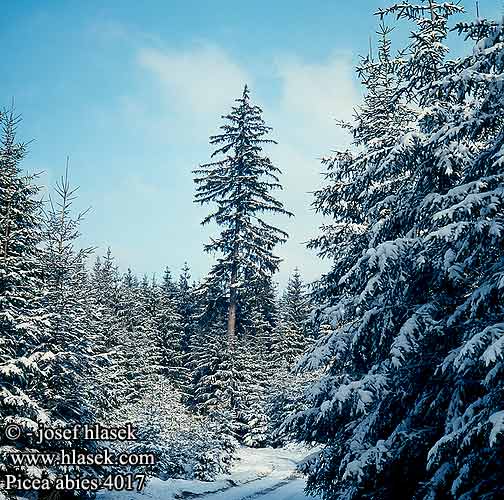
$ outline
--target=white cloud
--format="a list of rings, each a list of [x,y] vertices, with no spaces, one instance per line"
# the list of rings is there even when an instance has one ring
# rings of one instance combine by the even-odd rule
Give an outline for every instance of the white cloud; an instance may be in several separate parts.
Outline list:
[[[182,51],[162,51],[158,49],[143,49],[138,52],[138,60],[140,65],[155,74],[159,79],[172,107],[184,113],[209,114],[220,114],[229,107],[230,96],[237,96],[246,83],[250,83],[250,78],[244,70],[230,59],[221,49],[212,45],[202,45],[193,49]]]
[[[349,54],[338,54],[321,63],[309,63],[293,58],[285,58],[281,61],[277,61],[277,69],[282,85],[281,95],[278,113],[282,125],[291,124],[287,128],[292,137],[309,149],[314,145],[318,148],[329,148],[334,145],[340,144],[344,136],[334,123],[336,119],[350,120],[352,116],[353,110],[358,101],[358,93],[352,77],[353,71]]]
[[[295,213],[295,218],[288,221],[285,226],[290,235],[288,243],[278,251],[284,259],[280,275],[280,281],[285,282],[287,276],[298,265],[305,279],[314,280],[327,271],[329,264],[325,261],[321,261],[313,252],[306,249],[305,242],[317,235],[322,218],[313,211],[311,204],[313,197],[312,192],[318,188],[322,182],[320,158],[334,148],[345,147],[349,140],[348,135],[336,125],[335,119],[350,120],[354,109],[360,98],[352,77],[353,71],[350,58],[347,54],[335,55],[324,62],[315,64],[288,57],[277,61],[277,69],[281,84],[280,102],[267,107],[266,112],[271,108],[271,121],[274,125],[279,144],[271,154],[284,174],[283,179],[284,191],[282,195],[285,205]]]

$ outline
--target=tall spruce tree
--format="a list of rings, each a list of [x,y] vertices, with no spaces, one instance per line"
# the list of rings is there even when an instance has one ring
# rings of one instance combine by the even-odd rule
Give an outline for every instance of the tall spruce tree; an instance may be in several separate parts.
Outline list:
[[[221,126],[222,133],[211,137],[210,143],[218,147],[211,156],[220,158],[195,170],[197,187],[195,201],[201,204],[215,204],[216,208],[203,220],[202,225],[213,221],[224,228],[218,237],[205,246],[205,251],[220,254],[207,279],[207,287],[215,289],[223,285],[228,292],[228,316],[227,321],[228,343],[231,351],[235,341],[238,310],[241,296],[250,276],[267,277],[277,271],[280,260],[273,252],[275,245],[285,241],[288,235],[283,231],[269,224],[262,217],[263,213],[293,215],[283,208],[283,204],[272,196],[271,191],[281,188],[278,176],[280,171],[262,151],[264,145],[276,143],[267,137],[271,129],[263,122],[261,108],[251,103],[249,88],[245,86],[243,93],[229,114],[223,117],[227,122]]]
[[[77,241],[80,235],[79,226],[86,212],[74,216],[72,211],[77,189],[72,189],[68,180],[68,159],[65,173],[55,187],[55,196],[50,196],[44,219],[44,244],[41,256],[41,267],[45,293],[42,304],[49,318],[47,334],[42,343],[44,350],[52,354],[53,360],[45,371],[44,392],[44,404],[54,422],[68,427],[96,421],[100,415],[102,402],[106,399],[108,386],[102,377],[100,357],[104,342],[92,312],[92,305],[87,273],[85,265],[92,248],[77,249]],[[82,453],[92,453],[97,451],[97,441],[79,440],[56,442],[52,446],[58,450],[65,447],[75,449]],[[106,468],[95,467],[82,464],[75,467],[75,472],[84,477],[93,477],[105,472]],[[66,471],[60,466],[58,473]]]
[[[74,424],[94,420],[90,394],[100,390],[95,370],[97,349],[101,343],[94,330],[87,284],[88,279],[85,264],[92,248],[76,249],[76,241],[80,236],[79,225],[85,214],[81,213],[74,218],[71,213],[76,190],[70,187],[67,169],[55,188],[55,197],[50,197],[45,219],[44,241],[45,245],[42,255],[42,269],[45,288],[44,307],[50,316],[50,325],[48,329],[47,348],[54,354],[55,359],[47,379],[46,404],[50,406],[55,418]],[[94,381],[95,385],[89,384]]]
[[[6,473],[13,473],[27,477],[44,477],[52,471],[43,466],[34,467],[22,466],[15,469],[5,456],[14,451],[46,451],[45,443],[37,446],[35,432],[40,424],[53,425],[52,416],[45,406],[45,377],[54,359],[53,353],[44,349],[49,317],[42,304],[43,288],[40,260],[40,244],[42,239],[41,204],[37,197],[39,191],[32,177],[24,177],[20,165],[26,153],[26,145],[16,141],[16,130],[20,120],[12,110],[0,112],[1,137],[0,142],[0,420],[2,425],[17,424],[22,431],[18,439],[10,440],[0,431],[0,484]],[[3,486],[0,486],[0,496],[3,496]]]
[[[319,319],[325,331],[313,351],[304,358],[302,367],[324,367],[325,373],[307,394],[308,407],[290,420],[299,438],[324,443],[323,451],[308,464],[310,490],[321,492],[324,498],[500,498],[504,486],[499,470],[503,465],[502,442],[502,338],[503,300],[501,291],[503,254],[502,129],[502,98],[496,76],[502,73],[503,49],[502,25],[484,20],[460,27],[478,42],[472,55],[456,61],[444,62],[447,19],[461,7],[431,1],[416,5],[404,1],[387,10],[415,22],[419,28],[413,33],[409,59],[397,72],[396,97],[414,97],[419,107],[396,136],[379,133],[379,123],[366,122],[370,133],[359,149],[340,155],[331,165],[330,185],[318,193],[316,204],[336,218],[334,226],[317,242],[320,249],[335,257],[335,265],[321,287]],[[334,252],[340,241],[347,242],[339,256]],[[369,155],[384,144],[379,155]],[[371,172],[369,184],[361,182]],[[389,108],[395,114],[399,109],[397,105]],[[368,87],[368,96],[377,90]],[[359,114],[355,128],[361,127]]]

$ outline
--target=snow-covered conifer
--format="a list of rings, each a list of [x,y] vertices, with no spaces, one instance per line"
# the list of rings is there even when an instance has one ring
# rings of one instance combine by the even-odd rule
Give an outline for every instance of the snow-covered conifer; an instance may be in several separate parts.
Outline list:
[[[45,288],[44,307],[49,316],[48,336],[45,340],[46,348],[53,353],[54,359],[46,380],[47,388],[45,400],[55,418],[74,424],[92,420],[95,416],[92,408],[91,395],[101,389],[97,381],[96,362],[100,340],[93,329],[92,306],[89,299],[87,283],[88,279],[85,264],[92,249],[76,249],[76,242],[80,235],[78,227],[85,213],[73,217],[71,212],[76,190],[70,187],[67,169],[55,188],[55,196],[51,195],[46,212],[44,236],[44,250],[42,254],[42,269]]]
[[[191,369],[192,358],[191,345],[192,347],[194,337],[198,328],[198,322],[199,306],[194,283],[191,282],[190,268],[186,262],[183,267],[177,285],[177,290],[175,299],[177,312],[180,318],[181,338],[180,348],[181,354],[181,364],[184,368],[184,391],[187,399],[190,395],[192,390],[191,377],[192,367]]]
[[[185,357],[182,350],[183,332],[182,318],[177,309],[177,297],[178,291],[169,274],[165,272],[162,285],[158,288],[154,285],[151,293],[157,293],[157,305],[153,315],[155,323],[156,335],[159,344],[161,357],[161,373],[176,387],[183,392],[187,392],[188,376]]]
[[[121,280],[118,268],[115,264],[111,249],[109,248],[103,257],[97,257],[89,277],[89,293],[93,307],[93,317],[95,335],[101,341],[98,347],[97,368],[100,374],[101,390],[93,394],[100,396],[104,392],[104,398],[97,402],[101,418],[121,403],[123,395],[127,392],[126,386],[127,382],[123,372],[124,363],[121,342],[123,335],[123,327],[118,315],[119,311],[121,290],[120,288]]]
[[[502,27],[482,20],[462,28],[478,39],[473,55],[451,62],[443,61],[446,19],[460,8],[431,1],[417,7],[404,2],[388,10],[415,21],[420,29],[414,33],[409,58],[398,67],[391,118],[403,120],[402,130],[381,134],[369,115],[370,134],[353,150],[338,155],[330,164],[329,185],[317,194],[316,208],[337,219],[315,243],[323,253],[335,257],[334,268],[324,279],[318,295],[322,302],[318,315],[319,323],[329,326],[300,366],[323,367],[325,373],[307,394],[308,408],[289,421],[300,438],[324,443],[323,451],[308,464],[310,490],[323,492],[324,498],[457,498],[498,497],[503,485],[497,471],[502,465],[500,413],[502,409],[500,373],[501,351],[502,295],[498,291],[502,276],[502,119],[502,96],[495,75],[502,73]],[[412,95],[420,107],[409,112],[400,99]],[[361,114],[357,113],[357,125],[349,127],[358,141]],[[367,85],[366,107],[374,90]]]
[[[217,157],[216,161],[202,166],[195,171],[196,194],[195,201],[201,204],[216,203],[216,208],[202,221],[202,225],[213,221],[223,228],[221,234],[205,247],[206,251],[221,254],[217,262],[212,268],[206,281],[208,287],[224,286],[228,293],[228,333],[231,350],[235,339],[236,323],[241,321],[237,316],[242,289],[246,286],[246,275],[252,275],[266,278],[277,271],[280,259],[273,253],[275,245],[286,240],[288,234],[263,220],[262,214],[291,214],[283,208],[283,204],[272,196],[271,191],[281,188],[278,176],[280,171],[262,151],[264,145],[276,143],[267,137],[271,129],[263,122],[261,108],[251,103],[249,88],[245,86],[242,96],[237,100],[230,113],[224,117],[226,123],[221,126],[222,133],[211,137],[210,144],[218,146],[211,157]]]
[[[277,358],[291,364],[305,351],[308,346],[310,341],[308,323],[309,315],[311,307],[299,270],[296,268],[292,276],[289,278],[287,286],[280,303],[280,319],[278,327],[278,336],[279,338],[278,351],[273,354]]]
[[[17,424],[21,429],[21,436],[15,440],[8,440],[4,432],[0,432],[0,479],[7,473],[16,473],[33,477],[52,472],[43,467],[20,467],[16,472],[5,456],[13,451],[44,451],[45,446],[37,446],[34,432],[41,424],[52,425],[51,415],[44,406],[45,379],[46,371],[54,358],[54,354],[46,350],[44,342],[47,336],[48,316],[42,306],[43,288],[40,264],[40,243],[42,238],[41,205],[37,197],[39,191],[32,178],[23,175],[20,164],[26,153],[25,145],[16,141],[16,130],[19,120],[12,109],[0,112],[1,137],[0,142],[0,418],[2,425]]]
[[[122,280],[118,314],[122,326],[120,343],[122,370],[127,383],[125,387],[126,392],[122,397],[122,403],[139,400],[151,384],[154,375],[160,373],[162,356],[161,345],[158,341],[155,322],[152,309],[157,306],[151,297],[152,293],[148,278],[144,277],[141,283],[129,267]]]

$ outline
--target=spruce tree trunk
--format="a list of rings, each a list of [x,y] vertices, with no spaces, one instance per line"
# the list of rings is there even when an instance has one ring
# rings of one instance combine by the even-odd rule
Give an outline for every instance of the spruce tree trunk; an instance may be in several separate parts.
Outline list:
[[[230,295],[228,315],[227,333],[228,337],[228,348],[231,353],[234,349],[235,339],[236,316],[237,304],[237,292],[236,290],[237,272],[236,264],[232,270],[230,288]]]
[[[237,242],[241,227],[240,220],[241,214],[237,218],[235,229],[235,234],[236,234],[232,252],[232,266],[231,271],[229,303],[227,332],[228,338],[228,348],[230,353],[234,352],[237,305],[237,291],[236,286],[238,279],[238,263],[239,247]]]

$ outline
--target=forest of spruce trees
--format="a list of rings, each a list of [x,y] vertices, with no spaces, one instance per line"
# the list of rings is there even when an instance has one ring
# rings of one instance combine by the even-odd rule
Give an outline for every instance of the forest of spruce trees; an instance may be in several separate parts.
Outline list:
[[[284,291],[274,281],[281,261],[276,252],[289,236],[281,227],[293,214],[276,197],[282,183],[281,169],[268,156],[283,132],[269,128],[247,85],[222,118],[218,134],[209,138],[214,154],[194,169],[195,202],[209,211],[202,224],[211,224],[212,236],[203,250],[215,259],[208,274],[196,282],[189,267],[161,270],[160,276],[138,276],[131,269],[119,270],[111,248],[104,253],[79,245],[81,214],[73,209],[77,194],[68,167],[48,197],[42,195],[37,176],[27,174],[22,164],[29,148],[16,137],[23,124],[14,108],[0,112],[0,480],[7,474],[55,480],[63,466],[14,465],[8,456],[16,452],[53,452],[65,445],[92,454],[103,442],[36,442],[33,432],[40,426],[57,428],[96,422],[113,427],[133,423],[140,439],[131,443],[107,443],[116,450],[154,453],[156,464],[141,468],[151,477],[211,480],[229,469],[237,447],[281,446],[297,441],[316,448],[300,469],[308,476],[307,491],[324,499],[504,499],[504,23],[483,18],[456,24],[463,7],[456,2],[404,1],[378,11],[374,48],[356,67],[364,95],[351,123],[339,122],[353,140],[346,150],[329,143],[333,151],[322,160],[324,186],[314,193],[313,207],[326,221],[307,246],[331,263],[330,271],[313,284],[303,283],[303,270],[293,269]],[[80,477],[103,477],[114,467],[81,465],[69,472]],[[395,48],[394,26],[411,30],[408,46]],[[17,439],[9,439],[2,430],[13,423],[23,430]],[[0,500],[30,493],[0,488]],[[448,44],[457,36],[464,53],[451,55]],[[93,498],[94,492],[75,490],[68,495]],[[52,498],[49,490],[37,498]]]

